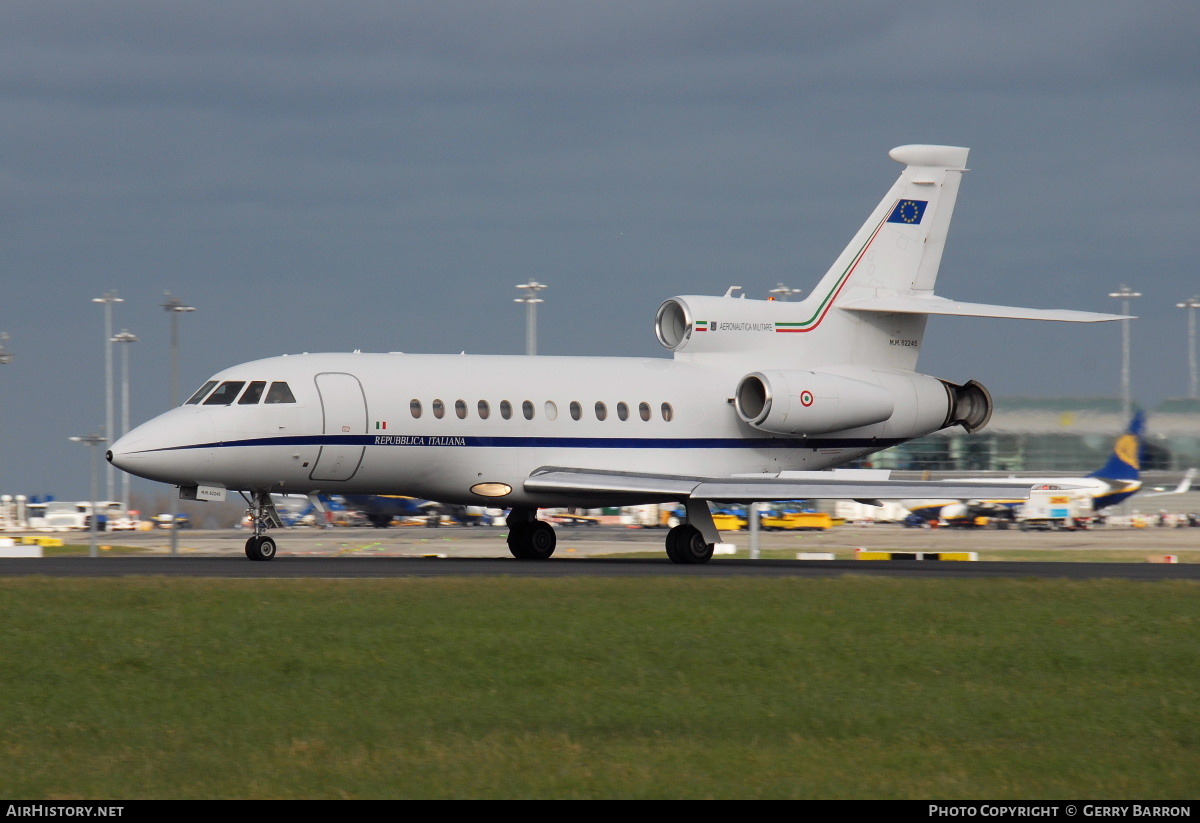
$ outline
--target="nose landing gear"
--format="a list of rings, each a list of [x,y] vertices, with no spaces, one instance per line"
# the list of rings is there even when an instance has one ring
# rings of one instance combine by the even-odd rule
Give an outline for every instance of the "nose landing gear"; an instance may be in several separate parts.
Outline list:
[[[264,535],[257,535],[251,537],[246,541],[245,550],[246,555],[249,559],[257,561],[264,561],[272,559],[275,557],[277,549],[275,542],[271,537]]]
[[[245,555],[252,561],[267,561],[276,557],[277,549],[275,541],[264,533],[268,528],[281,528],[283,523],[268,492],[255,492],[252,500],[242,496],[250,504],[247,513],[255,533],[245,542]]]

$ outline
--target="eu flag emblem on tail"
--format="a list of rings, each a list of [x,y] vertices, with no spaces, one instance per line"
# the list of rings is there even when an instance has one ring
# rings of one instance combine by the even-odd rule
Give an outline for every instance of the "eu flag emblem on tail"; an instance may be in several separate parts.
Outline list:
[[[920,224],[928,201],[908,200],[900,200],[886,221],[890,223],[898,223],[912,225]]]

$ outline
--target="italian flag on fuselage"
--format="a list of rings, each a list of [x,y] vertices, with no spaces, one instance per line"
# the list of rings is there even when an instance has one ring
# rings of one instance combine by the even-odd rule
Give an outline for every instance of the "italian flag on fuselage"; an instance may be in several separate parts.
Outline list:
[[[776,333],[789,333],[806,332],[814,330],[825,317],[832,305],[834,300],[848,281],[887,219],[880,222],[859,251],[855,254],[845,270],[819,304],[811,317],[806,320],[798,322],[775,322],[775,328]]]

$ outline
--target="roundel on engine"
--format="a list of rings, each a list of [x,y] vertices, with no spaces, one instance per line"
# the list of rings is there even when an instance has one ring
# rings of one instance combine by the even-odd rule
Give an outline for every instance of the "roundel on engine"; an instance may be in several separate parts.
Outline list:
[[[896,409],[893,394],[881,386],[840,375],[809,371],[777,370],[751,373],[742,378],[735,392],[734,401],[735,411],[744,422],[759,429],[777,434],[808,435],[847,430],[887,421]]]

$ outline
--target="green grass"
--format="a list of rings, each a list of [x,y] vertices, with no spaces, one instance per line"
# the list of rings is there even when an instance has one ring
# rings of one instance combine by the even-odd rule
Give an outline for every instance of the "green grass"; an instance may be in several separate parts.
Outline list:
[[[36,578],[0,579],[0,796],[47,799],[216,798],[1195,798],[1200,784],[1200,585],[1184,582],[851,579],[822,580],[451,579],[367,581],[68,580]]]
[[[90,544],[68,544],[61,546],[43,546],[43,555],[47,557],[64,556],[86,556],[90,554]],[[150,547],[137,547],[117,545],[101,542],[98,546],[98,556],[107,556],[143,554],[151,552]]]

